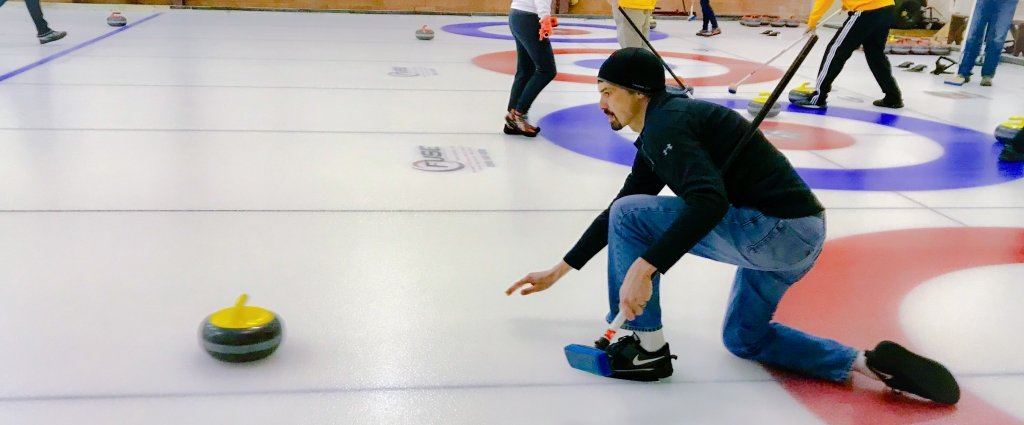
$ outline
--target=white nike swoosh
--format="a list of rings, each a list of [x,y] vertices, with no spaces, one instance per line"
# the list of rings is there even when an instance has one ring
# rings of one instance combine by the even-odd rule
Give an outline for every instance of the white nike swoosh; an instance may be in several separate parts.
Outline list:
[[[633,359],[632,364],[635,366],[639,366],[653,362],[661,359],[665,357],[663,356],[662,356],[641,361],[639,358],[639,354]]]
[[[893,378],[893,375],[884,373],[885,372],[876,371],[872,370],[873,374],[874,373],[884,380],[888,380]]]

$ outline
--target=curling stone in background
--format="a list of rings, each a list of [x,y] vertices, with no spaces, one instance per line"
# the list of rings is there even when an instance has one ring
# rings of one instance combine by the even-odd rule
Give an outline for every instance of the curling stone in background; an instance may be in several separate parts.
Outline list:
[[[753,117],[757,115],[766,103],[770,94],[769,92],[761,92],[759,95],[749,102],[748,101],[747,110]],[[776,102],[769,111],[766,117],[774,117],[780,114],[782,108],[780,104]]]
[[[213,313],[204,320],[200,329],[201,343],[205,351],[218,360],[235,363],[255,361],[271,355],[279,346],[283,337],[283,328],[281,320],[272,312],[261,307],[245,306],[248,296],[244,294],[238,298],[235,305]]]
[[[741,25],[751,27],[758,27],[761,25],[759,17],[755,15],[747,15],[742,17],[740,21]]]
[[[790,102],[797,103],[804,103],[808,102],[813,95],[815,91],[814,87],[810,87],[810,82],[804,82],[799,86],[790,91],[788,95]]]
[[[1011,116],[1007,121],[997,126],[994,132],[995,138],[1000,142],[1005,143],[1016,136],[1016,134],[1024,129],[1024,116]]]
[[[924,39],[920,39],[913,41],[916,43],[911,46],[911,53],[919,55],[927,55],[931,54],[931,44],[928,40]]]
[[[651,17],[649,23],[649,28],[651,29],[655,29],[657,25],[657,22],[655,18],[653,17]]]
[[[930,54],[935,55],[949,55],[952,50],[950,45],[937,42],[930,46]]]
[[[429,40],[433,39],[435,35],[434,31],[426,26],[428,25],[424,25],[419,29],[415,33],[417,39],[422,40]]]
[[[895,54],[911,54],[913,47],[913,41],[909,39],[897,39],[891,46],[890,53]]]
[[[122,27],[127,24],[127,20],[119,11],[113,11],[107,19],[107,25],[114,27]]]

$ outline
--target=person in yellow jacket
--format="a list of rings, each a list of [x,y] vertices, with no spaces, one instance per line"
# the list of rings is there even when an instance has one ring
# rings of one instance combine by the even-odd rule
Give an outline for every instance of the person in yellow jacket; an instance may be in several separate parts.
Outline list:
[[[612,15],[617,27],[617,40],[622,48],[631,47],[636,47],[648,49],[641,37],[631,25],[623,14],[624,11],[641,32],[644,38],[648,37],[650,24],[655,6],[657,0],[609,0],[612,10]]]
[[[848,11],[847,19],[829,43],[820,66],[815,86],[817,91],[808,99],[793,103],[804,108],[823,109],[827,107],[827,97],[832,88],[832,84],[841,71],[846,62],[857,48],[862,46],[869,68],[884,94],[884,98],[872,102],[876,106],[890,108],[903,108],[903,103],[900,89],[891,72],[891,67],[884,50],[889,31],[895,20],[895,0],[842,0],[843,9]],[[824,13],[831,7],[833,0],[816,0],[808,20],[808,32],[814,31]]]

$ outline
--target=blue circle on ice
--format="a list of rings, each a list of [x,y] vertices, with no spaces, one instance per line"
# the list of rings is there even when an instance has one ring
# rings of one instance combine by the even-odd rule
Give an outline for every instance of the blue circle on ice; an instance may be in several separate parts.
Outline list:
[[[798,172],[811,188],[862,191],[918,191],[969,188],[1002,183],[1024,178],[1024,163],[998,162],[1001,146],[992,142],[992,135],[935,121],[886,113],[830,106],[827,110],[812,110],[784,104],[786,112],[831,116],[896,128],[928,138],[943,147],[943,155],[933,160],[919,164],[885,168],[841,169],[809,168],[796,168]],[[628,166],[632,164],[636,151],[631,141],[611,130],[606,117],[595,103],[560,110],[543,117],[537,124],[544,130],[541,134],[556,145],[586,156]],[[700,99],[735,109],[745,108],[747,100],[725,99]]]

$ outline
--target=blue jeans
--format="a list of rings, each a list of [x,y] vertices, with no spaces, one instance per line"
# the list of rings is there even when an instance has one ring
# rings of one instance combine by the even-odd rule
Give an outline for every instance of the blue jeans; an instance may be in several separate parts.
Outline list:
[[[539,40],[540,23],[538,15],[512,8],[509,15],[509,25],[515,40],[517,52],[517,69],[511,91],[508,109],[515,109],[521,113],[526,114],[539,94],[556,76],[555,60],[550,39]]]
[[[48,24],[44,19],[39,0],[24,0],[29,13],[37,29],[37,35],[44,35],[50,31]],[[8,0],[0,0],[0,6],[2,6]]]
[[[1018,2],[1018,0],[977,0],[973,13],[973,19],[968,34],[958,72],[959,75],[968,76],[972,75],[972,69],[980,52],[982,42],[985,42],[985,52],[981,75],[990,77],[994,76],[1003,50],[1006,37],[1009,31]]]
[[[691,250],[692,254],[738,266],[724,323],[723,338],[726,348],[737,356],[817,378],[838,382],[847,381],[858,350],[831,340],[813,336],[771,321],[777,306],[786,291],[810,270],[821,251],[825,237],[825,223],[822,215],[791,219],[783,219],[766,216],[755,209],[731,207],[722,221]],[[619,199],[611,207],[609,223],[608,291],[610,311],[607,318],[609,322],[618,313],[619,291],[626,273],[632,263],[654,243],[687,208],[682,198],[645,195],[631,195]],[[653,296],[647,303],[643,314],[622,326],[626,330],[649,331],[661,330],[660,275],[653,278]]]

